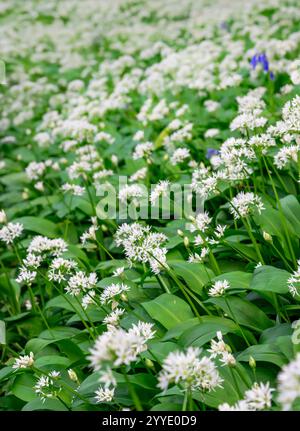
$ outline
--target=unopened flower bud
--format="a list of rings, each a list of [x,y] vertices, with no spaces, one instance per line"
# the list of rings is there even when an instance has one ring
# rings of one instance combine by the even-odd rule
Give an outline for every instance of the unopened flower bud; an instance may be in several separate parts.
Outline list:
[[[188,237],[185,236],[183,241],[185,246],[185,247],[189,247],[190,242]]]
[[[104,232],[107,232],[108,229],[106,225],[102,224],[101,226],[101,230]]]
[[[265,231],[263,231],[263,236],[264,240],[268,242],[272,242],[272,236],[268,233]]]
[[[153,361],[147,358],[145,360],[145,365],[149,368],[154,368],[154,364]]]
[[[29,196],[28,189],[24,189],[22,193],[22,198],[25,200],[27,200]]]
[[[76,372],[74,370],[70,369],[68,371],[68,375],[71,380],[75,382],[78,382],[78,378]]]
[[[120,296],[121,299],[125,302],[129,301],[128,300],[128,299],[127,295],[123,292]]]
[[[255,359],[251,356],[249,358],[249,364],[251,368],[256,368],[256,363]]]
[[[113,163],[116,167],[118,164],[118,157],[117,156],[113,154],[111,157],[112,164]]]
[[[178,229],[177,232],[178,235],[182,237],[184,236],[184,234],[182,230]]]
[[[6,214],[4,210],[0,210],[0,222],[1,224],[5,224],[7,222],[7,218]]]

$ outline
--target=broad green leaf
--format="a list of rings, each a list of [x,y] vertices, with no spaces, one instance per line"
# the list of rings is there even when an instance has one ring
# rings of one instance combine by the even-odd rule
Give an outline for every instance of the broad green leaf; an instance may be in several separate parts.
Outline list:
[[[36,217],[27,216],[19,218],[13,220],[13,222],[17,222],[23,224],[25,230],[31,231],[42,235],[50,238],[54,238],[58,236],[59,236],[59,234],[56,225],[52,222],[46,219],[40,217]]]
[[[17,375],[13,383],[11,390],[14,395],[22,400],[27,402],[30,401],[34,400],[37,396],[33,388],[36,383],[36,379],[32,374],[26,373],[22,373],[24,374]]]
[[[283,294],[288,292],[288,286],[287,281],[291,274],[287,271],[270,266],[262,266],[255,269],[250,285],[250,289],[261,292],[274,292],[279,294]]]
[[[176,275],[181,277],[191,290],[198,294],[201,293],[203,286],[207,284],[214,275],[213,271],[210,269],[205,267],[204,264],[199,263],[177,262],[173,262],[169,262],[170,266],[174,271]]]
[[[42,411],[46,410],[55,411],[68,411],[67,407],[59,400],[57,399],[48,398],[44,401],[40,398],[38,398],[28,402],[22,409],[22,411],[37,411],[42,410]]]
[[[278,367],[282,367],[287,361],[283,354],[281,352],[279,348],[274,344],[259,344],[257,345],[248,347],[248,348],[238,355],[236,359],[239,361],[248,362],[251,356],[257,361],[270,362],[278,366]]]
[[[249,285],[253,274],[240,271],[234,271],[232,272],[228,272],[213,278],[212,281],[213,282],[220,280],[226,280],[228,281],[230,285],[230,289],[249,289]]]
[[[300,236],[300,204],[297,199],[294,195],[288,195],[281,199],[280,200],[283,212],[286,217],[291,224],[295,233],[299,238]]]
[[[263,330],[273,325],[273,323],[262,310],[248,300],[237,297],[231,296],[227,296],[226,298],[222,297],[217,297],[211,298],[206,302],[212,303],[218,306],[224,310],[233,321],[237,321],[240,325],[243,325],[255,331],[261,332]]]
[[[191,345],[200,347],[211,340],[213,338],[215,338],[218,331],[221,331],[223,335],[224,335],[230,332],[236,334],[241,335],[239,327],[232,320],[216,316],[201,316],[201,322],[186,330],[178,340],[178,344],[182,346],[187,347],[191,346]],[[244,334],[249,337],[249,341],[255,343],[255,339],[249,331],[244,331]]]
[[[156,360],[161,364],[162,362],[170,352],[178,350],[178,346],[176,343],[170,342],[152,341],[154,342],[149,343],[148,346],[148,350],[143,353],[141,357],[146,357],[152,360]]]
[[[35,365],[37,368],[50,367],[50,368],[61,367],[67,368],[71,363],[71,361],[67,358],[61,356],[55,355],[47,355],[49,356],[44,356],[40,357],[35,360]]]
[[[153,300],[148,302],[142,303],[142,305],[150,316],[155,320],[162,324],[167,330],[175,326],[179,323],[194,317],[190,307],[185,301],[177,296],[170,294],[165,293]]]
[[[187,330],[190,329],[199,324],[199,320],[198,318],[194,318],[178,324],[169,330],[167,332],[164,336],[162,340],[165,341],[170,340],[173,338],[177,339],[180,336]]]

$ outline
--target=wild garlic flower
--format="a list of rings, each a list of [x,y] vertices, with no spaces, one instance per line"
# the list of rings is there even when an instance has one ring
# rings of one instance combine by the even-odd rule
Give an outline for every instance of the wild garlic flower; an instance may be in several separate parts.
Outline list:
[[[218,408],[219,411],[254,411],[248,404],[245,400],[240,400],[235,404],[230,406],[228,403],[224,403],[219,405]]]
[[[67,244],[64,240],[60,238],[55,239],[51,239],[38,235],[40,236],[35,236],[32,240],[27,250],[30,253],[34,253],[39,254],[48,253],[53,256],[58,257],[67,250]]]
[[[221,179],[223,179],[223,172],[215,172],[211,173],[207,168],[202,167],[194,171],[192,175],[192,180],[191,187],[192,185],[192,190],[199,194],[201,197],[205,199],[211,195],[219,194],[218,186]]]
[[[96,294],[95,290],[91,289],[90,289],[87,294],[82,297],[81,303],[83,308],[86,309],[87,309],[89,305],[96,304],[95,298]]]
[[[219,357],[220,361],[225,365],[233,366],[236,365],[236,361],[234,357],[231,352],[231,348],[224,342],[223,337],[221,331],[217,331],[217,340],[216,342],[213,338],[211,341],[211,346],[209,350],[208,348],[208,352],[211,353],[211,357],[214,358]]]
[[[23,266],[21,266],[19,274],[16,280],[19,283],[23,283],[23,282],[30,286],[32,284],[36,277],[37,273],[36,271],[30,271],[27,267]]]
[[[249,141],[249,145],[255,149],[258,149],[265,155],[270,148],[276,146],[276,142],[274,138],[269,134],[265,133],[266,134],[256,135],[252,136]]]
[[[54,375],[53,372],[46,376],[42,375],[37,381],[37,382],[34,387],[35,393],[41,398],[43,402],[50,398],[55,398],[61,390],[61,387],[55,383],[55,379],[59,377],[60,373],[54,372]]]
[[[296,358],[288,364],[284,365],[278,376],[278,402],[281,404],[283,411],[292,410],[293,404],[296,400],[300,398],[300,353],[297,353]]]
[[[39,255],[37,255],[32,253],[28,253],[25,259],[23,259],[23,262],[24,266],[31,268],[37,269],[40,266],[42,262],[42,257]]]
[[[232,204],[229,209],[233,215],[236,220],[242,217],[245,217],[256,212],[260,213],[265,209],[260,197],[251,192],[240,192],[232,199],[231,204]]]
[[[108,327],[109,329],[109,326],[117,326],[121,317],[124,313],[125,311],[124,309],[116,308],[112,311],[112,312],[103,319],[103,323],[105,323]]]
[[[117,367],[124,364],[128,365],[132,362],[136,362],[139,354],[147,349],[147,341],[154,337],[154,331],[152,331],[153,324],[143,323],[143,327],[134,325],[127,331],[121,328],[110,327],[108,331],[99,336],[90,352],[89,360],[94,370],[99,370],[109,363],[112,366]]]
[[[116,303],[120,296],[125,292],[129,291],[130,287],[122,283],[114,283],[110,285],[105,287],[104,290],[100,296],[100,300],[102,304],[109,304],[113,302]]]
[[[152,206],[155,205],[158,200],[160,196],[166,197],[170,184],[171,183],[167,180],[161,180],[152,190],[150,196],[150,201]]]
[[[225,225],[221,226],[223,225],[217,225],[214,232],[215,236],[219,239],[223,237],[226,229],[227,229],[227,226]]]
[[[78,296],[78,295],[86,290],[91,289],[95,286],[97,282],[97,278],[96,273],[91,273],[88,275],[82,271],[79,271],[69,278],[67,285],[65,288],[66,292],[72,296]]]
[[[138,223],[126,224],[121,225],[116,233],[115,238],[116,243],[119,247],[122,245],[125,251],[126,258],[131,262],[135,261],[145,263],[149,263],[154,273],[159,273],[162,267],[167,265],[166,262],[166,257],[167,249],[161,246],[166,242],[167,238],[164,234],[151,232],[151,226],[144,226]]]
[[[66,183],[61,186],[63,187],[61,187],[64,192],[70,192],[75,196],[82,196],[85,192],[86,191],[85,188],[80,186],[76,184],[75,184]]]
[[[206,100],[204,103],[204,105],[205,109],[209,112],[213,112],[217,110],[221,106],[220,103],[213,100]]]
[[[212,138],[218,136],[220,132],[220,130],[216,128],[210,128],[212,129],[207,129],[204,134],[204,138]]]
[[[204,356],[200,359],[199,357],[202,350],[198,348],[190,347],[184,352],[177,351],[169,353],[163,362],[161,371],[158,378],[159,382],[158,387],[165,392],[171,383],[182,385],[186,389],[206,391],[209,391],[221,386],[222,380],[214,363],[209,357]]]
[[[192,220],[192,224],[189,226],[189,230],[192,232],[196,231],[194,230],[199,230],[200,232],[204,232],[209,226],[212,220],[211,216],[210,218],[208,212],[205,211],[204,213],[200,213]]]
[[[110,389],[108,388],[104,388],[100,386],[96,391],[95,394],[96,395],[95,398],[97,403],[104,402],[110,402],[112,401],[114,396],[115,388]]]
[[[299,296],[299,290],[298,290],[300,287],[300,260],[298,260],[298,266],[297,270],[293,272],[293,274],[288,280],[288,286],[289,290],[293,297],[294,296]]]
[[[122,277],[124,274],[125,267],[122,266],[122,267],[117,268],[113,271],[113,275],[111,276],[116,277]]]
[[[147,173],[147,167],[145,167],[138,170],[133,174],[130,176],[129,181],[131,182],[135,182],[141,180],[142,180],[146,177]]]
[[[15,223],[9,222],[7,225],[3,226],[0,230],[0,240],[4,242],[8,245],[13,243],[15,239],[21,236],[24,228],[22,224],[20,223]]]
[[[230,289],[230,285],[228,281],[226,280],[217,280],[209,290],[208,292],[209,296],[222,296],[229,287]]]
[[[134,151],[133,154],[133,159],[136,160],[143,158],[148,158],[151,154],[154,148],[154,146],[152,142],[144,142],[146,143],[141,143],[136,146]]]
[[[173,153],[170,160],[172,165],[175,166],[178,164],[182,163],[184,160],[190,157],[190,153],[189,149],[185,148],[177,148]]]
[[[12,366],[13,369],[20,369],[29,368],[33,366],[34,364],[34,355],[31,351],[29,355],[20,356],[20,357],[15,359],[15,363]]]
[[[106,388],[112,386],[116,387],[117,386],[117,382],[115,378],[111,369],[111,368],[108,367],[101,370],[99,380],[100,383],[103,383]]]
[[[63,282],[61,281],[66,281],[68,276],[70,275],[77,266],[77,264],[74,260],[61,258],[62,257],[56,257],[58,258],[54,258],[50,265],[50,268],[48,272],[48,279],[51,281],[55,281],[59,283]]]
[[[244,399],[240,400],[236,404],[231,406],[227,403],[222,404],[218,406],[218,410],[223,411],[258,411],[265,410],[271,407],[272,401],[272,393],[274,389],[270,387],[270,382],[264,383],[260,382],[260,383],[255,382],[250,389],[246,391],[244,395]]]
[[[134,184],[130,185],[126,185],[121,188],[119,192],[118,196],[121,202],[125,202],[128,200],[138,199],[144,197],[145,195],[145,188],[141,185],[137,184]]]
[[[300,132],[300,96],[296,95],[293,99],[287,102],[286,103],[283,108],[282,113],[282,117],[286,125],[290,131]]]
[[[246,391],[244,396],[245,400],[248,404],[253,410],[264,410],[271,407],[272,399],[272,393],[275,389],[270,388],[270,382],[264,383],[260,382],[260,383],[255,382],[252,387],[252,388]]]
[[[244,113],[239,115],[233,119],[230,125],[230,130],[234,131],[237,130],[244,132],[247,130],[253,130],[257,128],[263,127],[265,126],[267,122],[267,118],[260,116],[258,116],[252,113]]]
[[[280,149],[274,157],[274,163],[276,167],[280,170],[284,168],[291,162],[297,163],[300,151],[300,144],[295,145],[285,146]]]
[[[89,240],[95,241],[96,239],[96,233],[99,228],[100,227],[96,224],[92,224],[80,237],[80,240],[83,245],[86,245]]]

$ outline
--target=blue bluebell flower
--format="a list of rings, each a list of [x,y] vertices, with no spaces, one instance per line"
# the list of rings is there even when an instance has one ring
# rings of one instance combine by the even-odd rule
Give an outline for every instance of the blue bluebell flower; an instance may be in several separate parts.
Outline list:
[[[251,66],[254,71],[259,64],[262,66],[264,72],[269,72],[270,79],[273,80],[274,80],[275,76],[273,72],[269,71],[269,62],[265,53],[258,53],[260,54],[256,54],[251,58],[250,63]]]
[[[219,153],[219,151],[215,149],[211,148],[208,148],[206,154],[206,158],[209,159],[214,155],[220,154]]]

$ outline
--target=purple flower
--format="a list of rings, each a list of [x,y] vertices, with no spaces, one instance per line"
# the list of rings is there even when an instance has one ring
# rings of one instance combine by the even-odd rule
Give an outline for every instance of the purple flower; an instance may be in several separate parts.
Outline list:
[[[273,72],[271,71],[269,75],[271,80],[274,80],[275,78],[275,76]]]
[[[209,159],[214,155],[220,154],[219,153],[219,151],[215,149],[211,148],[208,148],[206,154],[206,158]]]
[[[268,72],[271,80],[274,80],[275,76],[273,72],[269,72],[269,63],[269,62],[265,53],[258,53],[260,54],[256,54],[251,58],[250,62],[250,66],[251,64],[253,70],[260,64],[262,67],[264,72]]]

